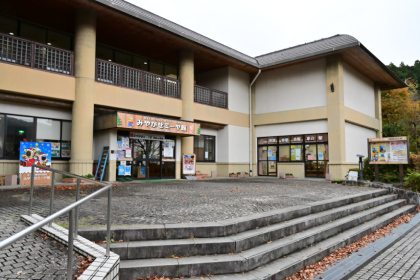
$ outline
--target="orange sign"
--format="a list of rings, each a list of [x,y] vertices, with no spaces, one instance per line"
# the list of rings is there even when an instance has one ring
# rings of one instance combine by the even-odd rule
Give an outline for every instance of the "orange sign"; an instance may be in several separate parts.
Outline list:
[[[201,129],[200,124],[196,123],[176,120],[145,116],[125,113],[117,112],[117,127],[143,130],[147,131],[151,131],[172,133],[192,135],[200,135],[200,131]]]
[[[45,172],[35,172],[34,177],[34,184],[51,184],[51,178],[52,180],[51,172],[47,171]],[[21,179],[20,184],[23,185],[30,185],[31,181],[31,173],[21,173]]]

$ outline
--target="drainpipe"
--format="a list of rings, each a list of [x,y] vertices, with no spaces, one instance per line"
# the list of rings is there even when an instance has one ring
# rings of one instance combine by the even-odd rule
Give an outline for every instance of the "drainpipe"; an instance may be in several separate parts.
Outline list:
[[[252,86],[257,79],[261,72],[261,70],[260,68],[257,74],[249,86],[249,126],[250,124],[249,131],[249,155],[250,173],[250,177],[252,177],[252,156],[253,146],[252,141],[253,143],[252,132],[252,105],[251,90]]]

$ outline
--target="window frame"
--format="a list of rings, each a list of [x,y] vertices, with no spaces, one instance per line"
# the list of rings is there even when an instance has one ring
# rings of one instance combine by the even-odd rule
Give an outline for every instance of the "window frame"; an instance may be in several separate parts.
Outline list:
[[[62,157],[61,154],[61,147],[62,141],[63,143],[62,136],[63,122],[68,122],[72,123],[72,120],[67,120],[52,118],[44,117],[40,117],[25,115],[14,114],[4,113],[0,112],[0,114],[4,115],[5,119],[4,136],[4,147],[5,149],[7,133],[8,116],[30,117],[34,119],[34,125],[35,141],[33,142],[37,142],[37,137],[36,137],[38,127],[37,123],[38,119],[49,119],[55,121],[60,121],[60,140],[58,141],[60,144],[60,157],[52,157],[52,160],[63,160],[68,161],[72,158],[70,157]],[[9,156],[5,156],[5,152],[3,152],[3,156],[0,156],[1,161],[2,160],[19,160],[19,156],[18,158],[14,158]],[[68,141],[71,146],[71,141],[72,140]],[[51,143],[49,142],[44,142],[47,143]]]
[[[213,149],[214,153],[214,159],[212,160],[206,160],[204,156],[204,160],[198,160],[198,156],[196,154],[196,162],[216,162],[216,136],[214,135],[201,134],[193,137],[201,137],[199,136],[208,137],[213,137],[214,141],[213,140],[214,145]],[[206,148],[209,146],[206,143],[206,141],[204,141],[204,155],[206,150]],[[195,149],[195,146],[192,148]]]

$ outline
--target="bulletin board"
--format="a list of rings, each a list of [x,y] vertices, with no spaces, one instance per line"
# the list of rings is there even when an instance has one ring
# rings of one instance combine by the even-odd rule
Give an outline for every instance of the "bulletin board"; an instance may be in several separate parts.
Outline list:
[[[409,137],[405,136],[400,137],[378,138],[368,138],[369,158],[369,164],[408,164],[409,158]]]

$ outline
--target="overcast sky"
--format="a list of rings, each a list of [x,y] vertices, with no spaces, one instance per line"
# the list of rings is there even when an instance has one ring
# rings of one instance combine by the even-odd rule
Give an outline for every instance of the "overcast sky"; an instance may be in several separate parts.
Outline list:
[[[353,36],[357,39],[385,64],[392,62],[399,65],[402,60],[405,64],[413,65],[415,60],[420,60],[420,0],[287,0],[207,0],[129,0],[127,1],[246,54],[251,56],[255,56],[324,38],[339,34],[348,34]]]

